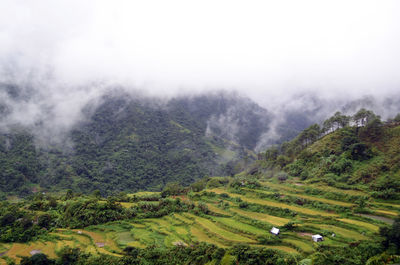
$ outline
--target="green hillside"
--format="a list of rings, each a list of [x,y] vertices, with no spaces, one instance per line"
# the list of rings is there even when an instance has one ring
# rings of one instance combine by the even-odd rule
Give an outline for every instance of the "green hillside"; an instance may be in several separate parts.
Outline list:
[[[333,132],[328,132],[331,120],[341,118],[348,121],[356,118],[337,114],[325,122],[324,128],[314,125],[304,131],[292,141],[283,144],[278,148],[272,148],[263,153],[263,158],[254,165],[253,173],[268,171],[271,176],[278,176],[282,182],[289,178],[293,180],[297,179],[304,184],[324,185],[334,193],[334,188],[347,189],[356,189],[360,191],[357,195],[367,192],[369,197],[384,200],[399,200],[400,184],[400,123],[395,120],[383,122],[371,112],[366,113],[371,116],[369,122],[360,127],[346,125],[340,126]],[[349,193],[346,200],[360,198]],[[310,192],[319,192],[311,190]]]

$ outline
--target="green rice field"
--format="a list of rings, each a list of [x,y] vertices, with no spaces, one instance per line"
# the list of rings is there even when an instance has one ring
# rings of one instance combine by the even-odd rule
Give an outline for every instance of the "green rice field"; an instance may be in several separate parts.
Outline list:
[[[22,256],[29,256],[32,250],[44,253],[50,257],[54,257],[57,251],[66,246],[79,247],[83,252],[121,256],[125,247],[144,248],[150,246],[160,246],[189,245],[195,242],[204,242],[227,248],[237,244],[248,244],[255,246],[274,249],[293,254],[310,254],[321,244],[336,246],[342,246],[349,243],[369,240],[378,235],[379,228],[386,223],[374,219],[363,217],[355,213],[330,212],[315,208],[302,206],[271,199],[260,198],[260,193],[270,194],[270,192],[258,189],[254,190],[247,188],[238,193],[234,193],[226,187],[219,187],[196,193],[194,205],[204,202],[208,210],[207,214],[195,211],[183,212],[177,212],[157,218],[135,218],[131,220],[119,221],[78,229],[58,229],[49,233],[47,242],[42,240],[28,243],[13,243],[0,245],[0,251],[3,255],[0,259],[0,264],[5,264],[5,257],[18,262]],[[350,211],[353,204],[299,193],[303,187],[292,187],[287,185],[278,192],[283,196],[296,196],[312,201],[316,201],[336,206],[349,207]],[[394,218],[398,204],[374,203],[373,212],[382,214],[388,218]],[[325,238],[324,242],[316,243],[311,240],[312,233],[322,234]],[[122,207],[129,208],[139,206],[140,202],[121,203]],[[142,192],[133,195],[138,197],[159,195],[158,193]],[[269,232],[273,226],[281,229],[279,236],[273,235]],[[335,192],[360,194],[360,191],[342,190],[335,188]],[[263,182],[263,185],[276,189],[280,187],[279,184]],[[240,201],[251,205],[242,207]],[[296,213],[291,216],[286,209]],[[285,228],[290,222],[294,225]],[[314,184],[315,188],[324,188]],[[333,238],[332,233],[338,235]],[[261,213],[258,209],[264,209]]]

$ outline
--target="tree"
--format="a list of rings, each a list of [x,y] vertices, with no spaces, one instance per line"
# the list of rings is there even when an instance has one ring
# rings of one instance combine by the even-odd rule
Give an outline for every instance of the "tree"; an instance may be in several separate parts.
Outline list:
[[[178,183],[177,182],[167,183],[166,185],[161,193],[162,198],[163,197],[180,195],[180,194],[184,193],[185,189]]]
[[[321,129],[319,125],[318,124],[314,124],[312,125],[299,134],[298,139],[301,144],[301,145],[306,146],[313,143],[314,142],[318,139],[321,133]]]
[[[34,256],[28,257],[23,257],[20,263],[22,265],[50,265],[55,264],[54,260],[52,260],[48,259],[46,255],[41,253],[37,254],[32,255]]]
[[[100,199],[101,198],[101,194],[100,190],[94,190],[92,194],[95,198]]]
[[[368,146],[363,143],[356,143],[351,146],[350,149],[351,158],[354,160],[360,160],[358,161],[369,159],[371,156]]]
[[[267,149],[265,153],[265,157],[267,161],[272,161],[276,160],[277,157],[279,152],[278,153],[278,149],[276,147],[272,147],[268,149]]]
[[[59,257],[57,261],[57,264],[70,265],[76,264],[79,259],[81,252],[79,248],[72,248],[67,246],[60,250],[60,251],[58,254]]]
[[[380,235],[384,237],[385,239],[382,243],[384,247],[394,254],[400,254],[400,217],[398,216],[395,220],[391,227],[382,227],[380,230]]]
[[[332,132],[340,128],[343,128],[349,125],[350,117],[341,114],[341,112],[336,112],[333,116],[328,119],[324,121],[322,131],[326,133]]]
[[[400,122],[400,112],[399,115],[398,113],[394,119],[395,122]]]
[[[291,162],[291,159],[288,157],[284,155],[279,155],[276,160],[276,163],[282,168]]]
[[[73,198],[73,191],[70,189],[68,189],[65,196],[65,199],[68,200]]]
[[[366,126],[360,130],[360,136],[363,137],[367,137],[371,140],[376,141],[380,138],[383,132],[382,122],[381,121],[379,116],[375,116],[374,118],[369,120]]]
[[[352,119],[356,124],[357,127],[364,126],[368,124],[370,120],[377,116],[371,111],[363,108],[353,115]]]

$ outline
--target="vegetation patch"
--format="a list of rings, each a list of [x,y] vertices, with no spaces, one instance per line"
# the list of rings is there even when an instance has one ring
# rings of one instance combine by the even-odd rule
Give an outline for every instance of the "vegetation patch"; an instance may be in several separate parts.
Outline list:
[[[338,220],[346,223],[353,224],[358,226],[363,227],[373,232],[377,233],[379,231],[379,227],[376,225],[360,221],[351,219],[341,218],[343,219],[338,219]]]
[[[249,211],[245,211],[237,208],[230,208],[230,212],[231,211],[242,216],[260,221],[269,223],[276,226],[282,226],[289,222],[291,220],[286,218],[278,217],[262,213],[253,212]]]
[[[314,251],[314,249],[310,243],[307,243],[301,240],[289,238],[286,238],[282,240],[282,241],[291,245],[299,249],[303,252],[310,253]]]
[[[232,228],[234,230],[246,233],[252,234],[257,236],[261,235],[265,235],[269,233],[269,231],[264,230],[254,226],[240,222],[232,218],[217,217],[213,218],[213,219],[220,223],[224,226],[228,228]]]
[[[257,242],[251,239],[229,231],[222,228],[216,225],[215,223],[208,219],[197,216],[192,215],[195,220],[195,222],[199,224],[202,228],[206,230],[210,233],[214,234],[219,237],[225,240],[229,241],[233,241],[247,243],[253,243]]]
[[[335,226],[331,225],[321,224],[314,224],[312,225],[325,230],[328,232],[333,233],[340,235],[345,238],[347,238],[355,241],[360,240],[366,240],[369,238],[355,231],[350,230]]]

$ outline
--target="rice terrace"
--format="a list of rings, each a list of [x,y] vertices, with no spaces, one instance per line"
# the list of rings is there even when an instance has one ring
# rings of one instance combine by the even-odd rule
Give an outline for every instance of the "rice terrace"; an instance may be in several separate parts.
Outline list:
[[[303,195],[303,185],[300,189],[293,181],[278,184],[273,180],[262,182],[256,187],[252,184],[242,183],[239,188],[233,188],[226,184],[215,184],[221,182],[221,178],[214,179],[210,178],[207,185],[215,185],[198,192],[191,192],[183,196],[162,196],[158,192],[147,193],[127,194],[123,201],[112,202],[124,209],[136,208],[145,209],[159,206],[167,201],[172,204],[185,205],[189,210],[178,211],[158,217],[146,218],[146,210],[134,218],[74,229],[64,228],[55,229],[45,236],[27,243],[4,243],[0,245],[1,256],[0,265],[12,261],[19,262],[22,257],[38,253],[46,254],[50,258],[55,258],[58,252],[65,247],[78,248],[84,253],[101,254],[122,257],[127,247],[143,249],[147,247],[190,247],[202,242],[215,245],[224,249],[240,244],[268,248],[280,252],[285,256],[299,257],[309,255],[322,246],[337,247],[371,241],[378,236],[379,227],[386,226],[385,222],[362,216],[354,212],[356,204],[329,199],[329,191],[317,196]],[[371,215],[392,220],[399,204],[385,204],[370,200]],[[221,259],[221,264],[227,264],[234,259],[227,251]],[[325,239],[321,242],[314,242],[310,236],[318,233]],[[307,202],[302,205],[287,199],[294,197]],[[279,235],[270,234],[272,226],[280,229]],[[59,203],[67,204],[72,202],[67,200]],[[336,189],[334,193],[340,193],[341,189]],[[97,201],[103,204],[111,202]],[[348,194],[352,190],[344,190]],[[353,194],[359,194],[357,189]]]

